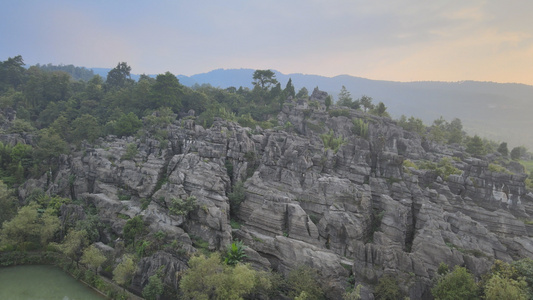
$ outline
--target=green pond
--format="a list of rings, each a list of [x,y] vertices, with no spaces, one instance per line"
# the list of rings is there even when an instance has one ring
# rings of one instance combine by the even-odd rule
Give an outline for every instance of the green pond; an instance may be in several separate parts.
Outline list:
[[[25,266],[19,266],[0,268],[0,299],[5,300],[88,300],[97,299],[107,299],[54,266],[40,265],[27,265]]]

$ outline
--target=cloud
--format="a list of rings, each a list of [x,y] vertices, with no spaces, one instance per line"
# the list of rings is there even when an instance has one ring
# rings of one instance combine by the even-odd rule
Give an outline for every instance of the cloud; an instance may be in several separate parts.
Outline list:
[[[297,72],[329,75],[347,74],[378,79],[401,80],[462,80],[467,79],[526,82],[533,84],[530,73],[533,26],[533,19],[529,15],[533,8],[533,2],[513,0],[503,2],[480,0],[420,1],[414,0],[368,1],[359,0],[333,1],[304,0],[282,1],[167,1],[147,2],[115,1],[75,1],[53,0],[48,2],[32,1],[8,4],[10,13],[0,13],[0,35],[4,46],[0,53],[4,56],[21,54],[34,63],[70,63],[87,66],[112,67],[119,61],[127,61],[136,73],[161,73],[168,70],[176,74],[190,75],[218,68],[274,68],[286,73]]]

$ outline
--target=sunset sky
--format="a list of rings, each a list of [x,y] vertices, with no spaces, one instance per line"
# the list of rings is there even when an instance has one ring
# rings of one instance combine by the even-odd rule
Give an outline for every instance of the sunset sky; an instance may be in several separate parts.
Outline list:
[[[283,1],[201,1],[139,1],[135,0],[91,1],[3,1],[0,13],[0,61],[21,54],[28,65],[39,63],[72,64],[79,66],[113,68],[120,61],[128,62],[134,73],[158,74],[169,71],[175,74],[192,75],[220,68],[274,69],[284,73],[300,73],[330,76],[345,74],[373,79],[400,81],[454,81],[469,80],[523,83],[533,85],[533,0],[463,0],[319,1],[305,0]]]

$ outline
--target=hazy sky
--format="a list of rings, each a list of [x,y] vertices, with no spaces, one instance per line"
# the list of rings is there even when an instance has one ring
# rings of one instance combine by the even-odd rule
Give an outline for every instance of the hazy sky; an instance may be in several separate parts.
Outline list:
[[[0,12],[0,61],[21,54],[28,65],[39,63],[68,64],[90,67],[114,67],[120,61],[128,62],[134,73],[158,74],[169,71],[175,74],[191,75],[221,68],[275,69],[284,73],[300,73],[330,76],[345,74],[367,78],[400,81],[436,80],[443,81],[474,80],[533,84],[533,0],[442,0],[338,1],[288,0],[196,1],[85,0],[45,1],[3,0]]]

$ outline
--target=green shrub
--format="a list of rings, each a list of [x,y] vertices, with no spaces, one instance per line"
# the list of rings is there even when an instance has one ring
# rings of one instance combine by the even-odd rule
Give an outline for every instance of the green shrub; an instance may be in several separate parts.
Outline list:
[[[463,267],[456,266],[453,271],[439,278],[435,286],[431,290],[432,295],[437,299],[443,300],[470,299],[478,299],[478,287],[475,281],[474,276]]]
[[[126,152],[121,158],[121,162],[123,160],[132,160],[138,153],[137,146],[135,143],[131,143],[127,145]]]
[[[498,164],[492,163],[490,163],[488,167],[489,171],[493,172],[509,174],[513,174],[510,171],[503,166]]]
[[[179,215],[186,215],[197,207],[196,201],[196,197],[192,196],[191,196],[184,199],[179,199],[173,198],[171,199],[171,203],[169,209],[172,214]]]
[[[395,300],[400,298],[401,294],[398,283],[395,277],[389,275],[385,275],[379,279],[376,289],[374,294],[377,300]]]
[[[331,149],[336,153],[339,149],[341,145],[345,143],[345,141],[343,137],[342,136],[338,137],[336,137],[332,129],[326,134],[321,134],[320,136],[323,142],[326,149]]]
[[[403,161],[403,167],[406,168],[413,168],[418,169],[418,166],[410,160],[407,159]]]
[[[425,161],[421,162],[418,164],[418,168],[424,170],[431,170],[435,172],[438,177],[439,175],[442,179],[447,180],[449,175],[454,174],[459,175],[463,172],[457,168],[453,166],[452,161],[450,158],[446,157],[440,160],[438,164],[429,161]]]
[[[289,272],[287,279],[287,285],[289,289],[288,297],[294,298],[302,295],[302,291],[303,292],[308,295],[306,299],[324,299],[324,293],[320,286],[318,276],[318,271],[310,267],[303,265]]]
[[[242,241],[236,241],[229,245],[224,258],[224,262],[228,265],[232,265],[233,266],[240,262],[241,262],[247,257],[245,253],[244,252],[245,247]]]
[[[365,120],[358,118],[356,118],[352,120],[353,125],[352,132],[357,135],[361,137],[366,138],[368,137],[368,124]]]
[[[230,205],[230,213],[231,215],[235,215],[238,211],[240,207],[240,204],[244,201],[246,197],[245,190],[243,182],[239,181],[235,185],[232,192],[228,194],[229,201]]]

